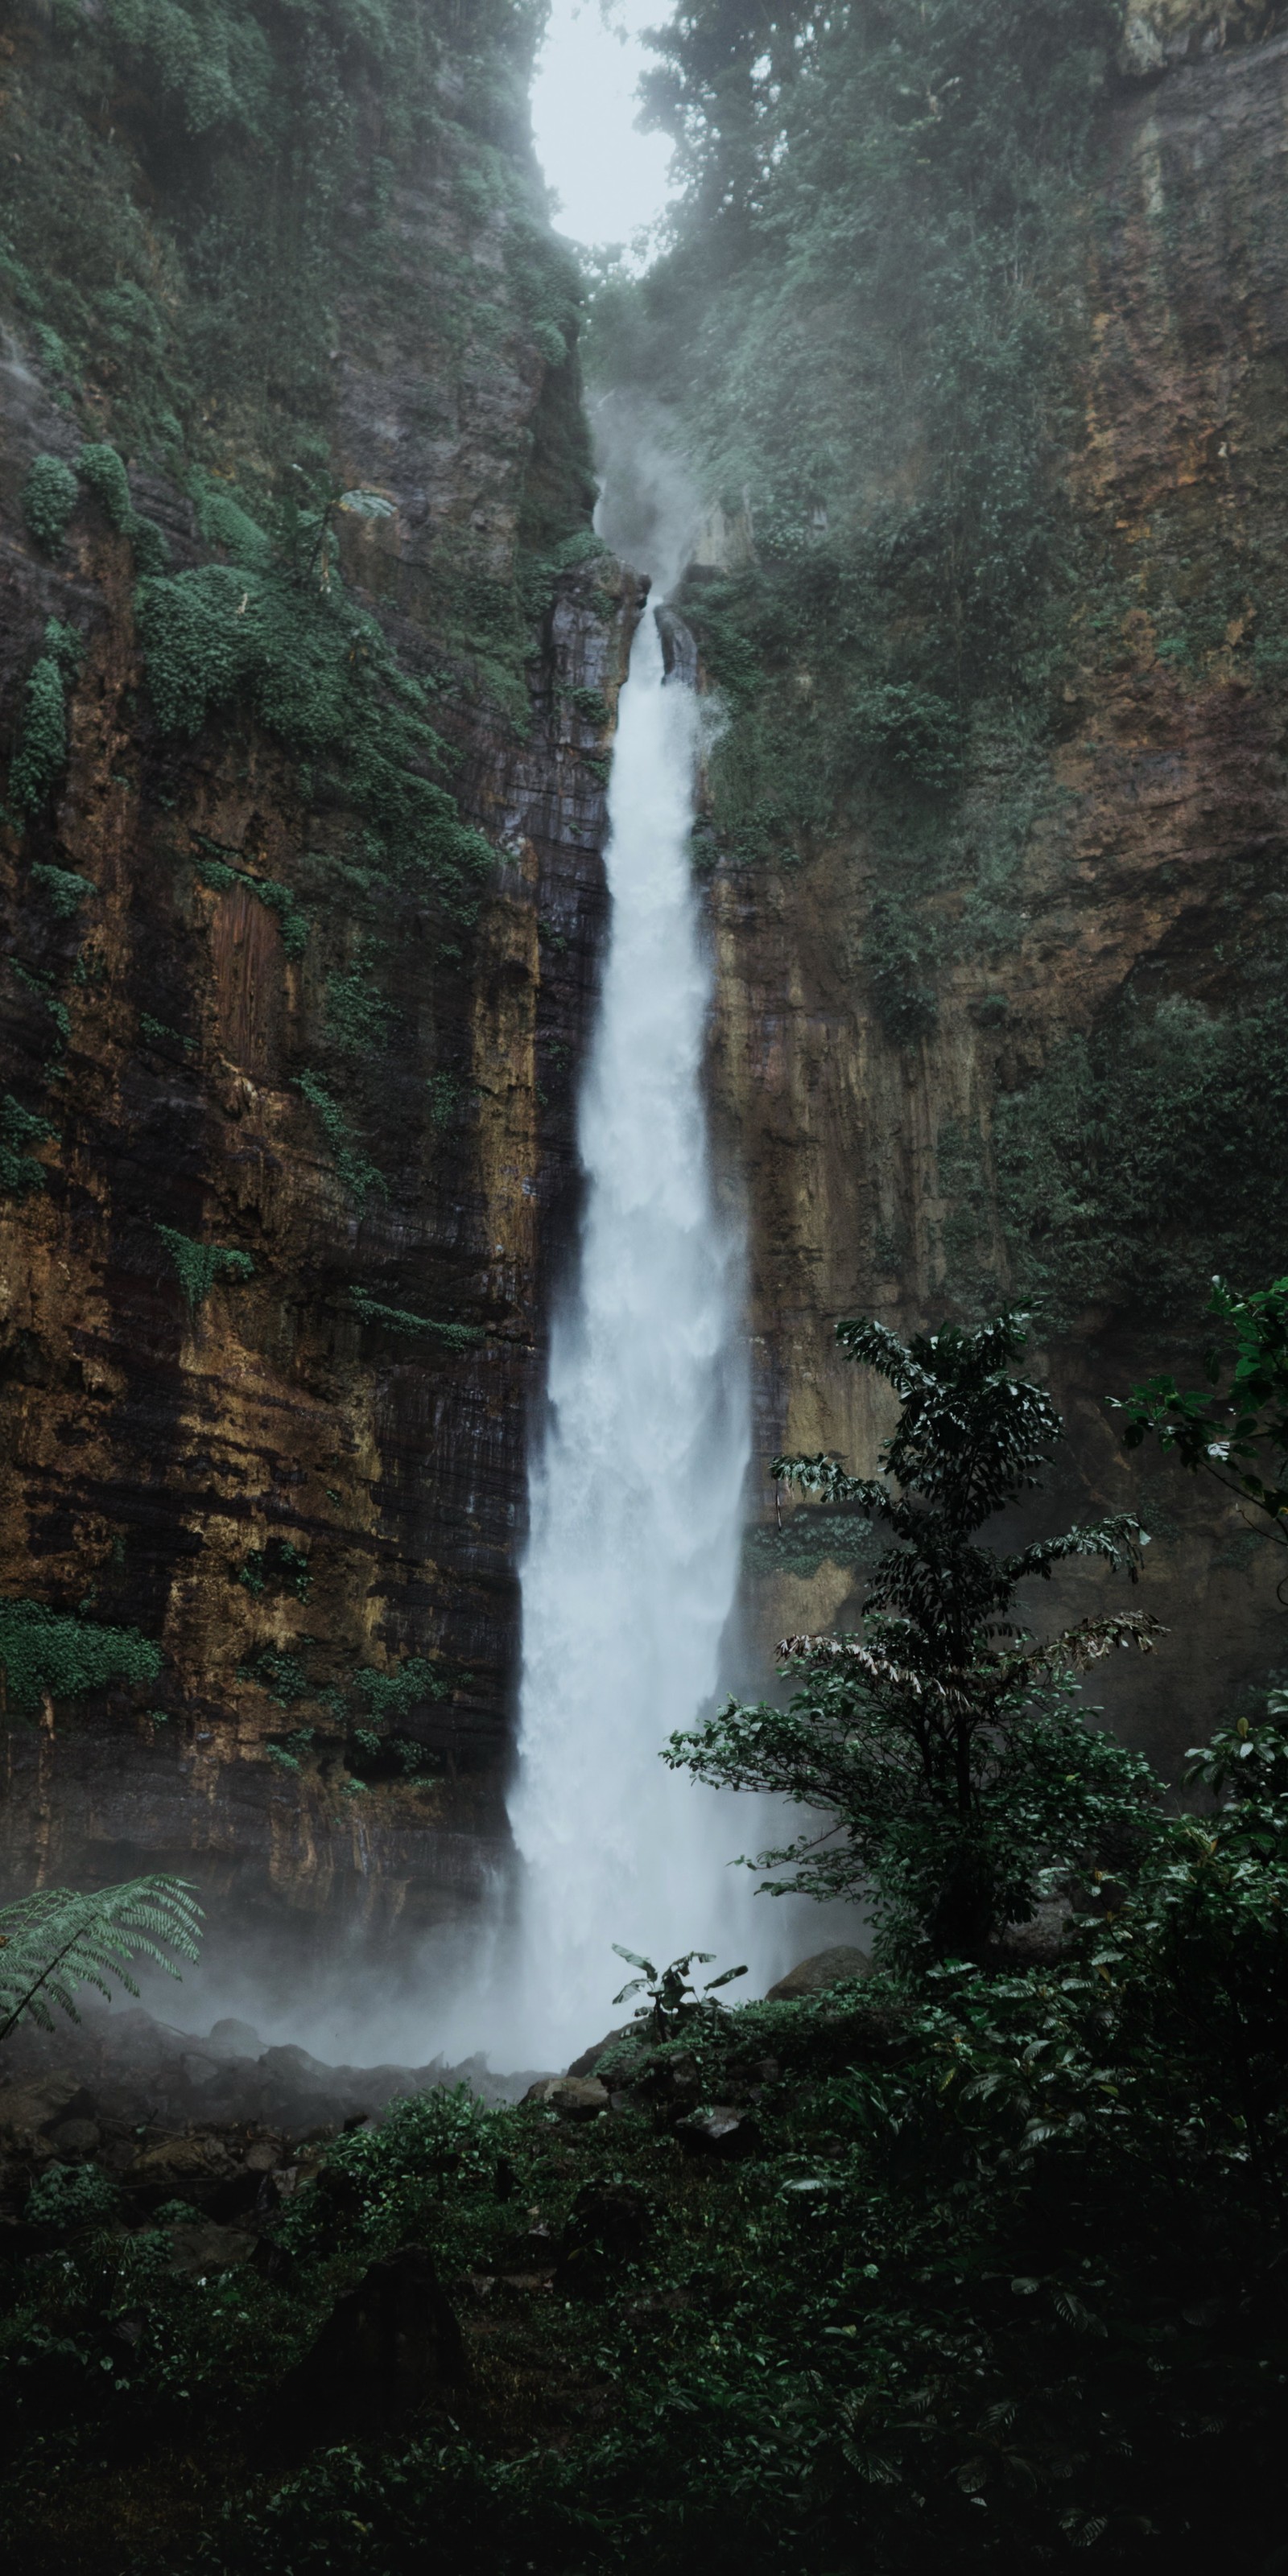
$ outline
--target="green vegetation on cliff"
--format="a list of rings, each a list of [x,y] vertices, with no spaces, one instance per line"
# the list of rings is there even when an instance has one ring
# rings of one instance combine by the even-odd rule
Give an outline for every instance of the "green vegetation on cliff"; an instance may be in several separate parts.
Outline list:
[[[529,141],[526,84],[545,13],[537,0],[260,0],[61,0],[20,0],[3,104],[5,146],[25,175],[0,216],[0,310],[67,426],[34,456],[21,490],[25,527],[53,569],[88,571],[101,602],[77,591],[76,621],[120,626],[122,557],[110,537],[129,541],[145,688],[124,692],[119,711],[139,759],[140,828],[162,838],[204,761],[252,761],[264,736],[286,757],[269,794],[290,812],[291,863],[270,877],[246,851],[202,843],[205,883],[246,882],[281,918],[287,956],[300,955],[312,926],[328,1001],[291,1050],[353,1199],[383,1188],[377,1154],[359,1140],[382,1115],[353,1007],[340,1009],[358,915],[370,1029],[395,1025],[381,982],[405,945],[408,917],[432,909],[442,970],[458,969],[495,852],[457,803],[461,740],[482,725],[521,736],[531,720],[527,672],[558,573],[587,548],[593,492],[576,354],[581,288],[575,260],[553,237]],[[69,660],[46,643],[10,716],[9,810],[31,835],[47,830],[67,757]],[[384,431],[364,418],[369,385],[387,382],[391,347],[404,351],[396,500],[339,472],[356,446],[382,459]],[[461,509],[449,459],[482,376],[488,382],[489,508]],[[426,541],[423,483],[446,472]],[[309,1014],[322,985],[302,977],[291,1006]],[[308,909],[297,898],[295,867],[311,877]]]
[[[79,1698],[115,1682],[130,1684],[156,1681],[164,1663],[160,1648],[136,1630],[95,1623],[80,1614],[62,1613],[31,1599],[0,1600],[0,1658],[8,1711],[23,1718],[35,1715],[45,1694],[55,1700]]]
[[[971,725],[1021,708],[1039,725],[1072,594],[1075,529],[1057,476],[1065,365],[1077,319],[1064,232],[1121,13],[1116,0],[933,0],[915,12],[877,0],[835,13],[788,5],[751,18],[725,0],[695,0],[655,40],[662,60],[645,85],[654,119],[676,136],[687,187],[674,247],[635,288],[609,279],[595,297],[594,365],[614,385],[638,381],[677,407],[708,499],[725,514],[727,570],[689,583],[684,603],[733,719],[712,760],[713,822],[730,852],[748,858],[804,856],[846,816],[868,820],[887,849],[958,789]]]

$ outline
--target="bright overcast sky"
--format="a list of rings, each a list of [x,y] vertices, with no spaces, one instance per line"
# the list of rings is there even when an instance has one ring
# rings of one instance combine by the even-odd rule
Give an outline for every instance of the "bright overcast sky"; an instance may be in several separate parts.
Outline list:
[[[612,0],[611,19],[627,38],[606,29],[599,0],[553,0],[547,38],[538,62],[532,102],[536,146],[548,182],[561,204],[554,218],[557,230],[586,245],[624,244],[661,214],[667,202],[667,171],[671,148],[668,138],[634,131],[638,102],[635,93],[641,71],[651,59],[638,39],[640,30],[666,20],[669,0]]]

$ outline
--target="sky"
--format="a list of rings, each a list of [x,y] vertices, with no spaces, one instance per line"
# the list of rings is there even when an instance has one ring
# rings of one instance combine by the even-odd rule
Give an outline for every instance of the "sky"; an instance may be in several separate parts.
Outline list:
[[[608,0],[613,32],[605,25],[601,0],[553,0],[547,37],[538,61],[532,101],[535,141],[544,173],[561,204],[554,218],[556,229],[585,245],[627,244],[662,213],[668,200],[667,173],[671,147],[667,137],[633,130],[639,104],[634,93],[642,70],[651,59],[639,40],[641,30],[666,18],[669,0]]]

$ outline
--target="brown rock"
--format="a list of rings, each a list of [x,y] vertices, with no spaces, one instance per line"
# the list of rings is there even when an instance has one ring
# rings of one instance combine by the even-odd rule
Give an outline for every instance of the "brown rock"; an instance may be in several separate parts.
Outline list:
[[[315,2441],[380,2434],[422,2412],[461,2382],[465,2371],[464,2350],[455,2314],[440,2287],[431,2256],[423,2247],[409,2243],[371,2266],[356,2287],[338,2301],[310,2352],[282,2384],[279,2403],[289,2422]]]
[[[596,2078],[567,2075],[543,2077],[530,2087],[523,2097],[524,2103],[541,2104],[556,2111],[563,2117],[575,2120],[591,2119],[608,2110],[610,2099],[607,2088]]]
[[[254,2233],[206,2220],[183,2222],[166,2231],[171,2239],[170,2273],[183,2277],[193,2277],[234,2268],[250,2260],[255,2252],[258,2240]]]
[[[675,2124],[673,2133],[681,2145],[692,2153],[731,2160],[759,2152],[761,2137],[755,2119],[746,2109],[735,2105],[721,2104],[688,2115]]]
[[[651,2229],[651,2213],[645,2194],[630,2183],[595,2181],[582,2186],[563,2230],[554,2288],[570,2296],[594,2297],[602,2294],[621,2265],[637,2259],[644,2249]]]
[[[21,2143],[70,2115],[83,2091],[82,2083],[73,2074],[52,2074],[45,2077],[0,2087],[0,2132]]]
[[[212,2133],[166,2138],[140,2151],[130,2167],[129,2180],[165,2182],[179,2178],[221,2178],[232,2171],[232,2160],[222,2139]]]
[[[853,1946],[837,1945],[806,1958],[768,1990],[766,2000],[779,2001],[794,2000],[823,1991],[843,1981],[866,1977],[871,1974],[871,1962],[868,1954]]]
[[[70,2117],[60,2121],[48,2132],[49,2140],[59,2157],[70,2162],[83,2161],[95,2154],[101,2142],[101,2132],[96,2122],[87,2118]]]
[[[618,2027],[587,2049],[571,2063],[567,2071],[568,2077],[585,2077],[594,2074],[601,2058],[618,2041],[637,2034],[638,2026],[633,2022]]]

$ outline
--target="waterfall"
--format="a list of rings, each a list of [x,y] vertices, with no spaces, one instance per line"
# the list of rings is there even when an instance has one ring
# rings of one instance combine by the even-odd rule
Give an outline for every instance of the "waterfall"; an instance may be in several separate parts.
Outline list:
[[[578,1278],[553,1324],[547,1424],[532,1467],[530,1536],[522,1569],[522,1673],[517,1763],[508,1809],[520,1866],[509,2020],[524,2061],[558,2065],[609,2027],[611,1997],[629,1972],[611,1956],[616,1941],[661,1963],[696,1945],[735,1965],[764,1943],[749,1874],[726,1866],[755,1832],[752,1803],[721,1798],[664,1767],[657,1751],[673,1729],[691,1724],[717,1687],[721,1640],[735,1599],[749,1434],[745,1357],[739,1330],[740,1242],[713,1200],[701,1079],[710,978],[695,916],[689,853],[698,740],[698,704],[679,674],[667,679],[657,614],[641,618],[620,703],[609,800],[610,945],[578,1121],[587,1192]]]

